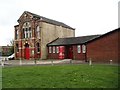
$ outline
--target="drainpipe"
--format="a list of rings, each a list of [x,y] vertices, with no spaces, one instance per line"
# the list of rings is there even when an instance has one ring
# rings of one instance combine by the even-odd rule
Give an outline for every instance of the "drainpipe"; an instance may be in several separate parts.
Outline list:
[[[85,44],[86,49],[85,54],[85,62],[87,62],[87,45]]]
[[[34,36],[33,34],[34,42],[34,56],[33,54],[34,57],[33,57],[35,61],[35,54],[36,54],[35,49],[35,23],[36,19],[33,18],[33,28],[34,32],[33,30],[34,34],[33,32]]]
[[[22,57],[22,30],[21,31],[20,35],[21,33],[20,37],[21,35],[21,44],[20,42],[21,46],[21,55],[20,62],[20,66],[22,63],[22,59],[21,61]],[[20,25],[20,29],[22,29],[21,26]]]

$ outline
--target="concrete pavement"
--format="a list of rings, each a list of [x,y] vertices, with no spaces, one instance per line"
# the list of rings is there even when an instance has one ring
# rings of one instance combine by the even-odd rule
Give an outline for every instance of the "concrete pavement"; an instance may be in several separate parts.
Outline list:
[[[80,61],[80,60],[71,60],[71,59],[64,59],[64,60],[50,60],[50,59],[49,60],[9,60],[9,61],[3,61],[2,63],[4,64],[4,66],[20,66],[20,65],[54,65],[54,64],[81,64],[81,63],[86,63],[84,61]],[[3,66],[3,65],[2,65]]]

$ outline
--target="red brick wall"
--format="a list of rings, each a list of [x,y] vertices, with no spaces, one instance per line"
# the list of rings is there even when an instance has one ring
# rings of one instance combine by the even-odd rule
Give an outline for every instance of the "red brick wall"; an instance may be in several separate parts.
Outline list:
[[[105,35],[100,38],[93,41],[87,44],[87,59],[88,61],[91,57],[92,61],[97,62],[109,62],[109,60],[113,60],[113,62],[117,62],[118,60],[118,31],[114,32],[113,32]],[[120,40],[119,41],[120,43]]]
[[[85,60],[86,58],[86,54],[84,53],[82,53],[82,44],[81,47],[81,53],[78,53],[77,46],[78,45],[74,45],[73,48],[73,59],[80,60]]]
[[[59,54],[55,53],[49,53],[48,56],[49,59],[59,59]]]
[[[86,58],[86,54],[84,53],[82,53],[82,45],[81,48],[81,53],[78,53],[77,50],[77,45],[76,45],[71,46],[73,47],[73,59],[80,60],[85,60]],[[57,52],[53,53],[52,49],[53,51],[53,47],[51,47],[52,54],[51,52],[50,54],[48,50],[48,58],[51,59],[59,59],[59,53],[55,53]],[[70,54],[67,54],[63,53],[65,54],[64,58],[69,58],[69,56],[65,56]],[[64,51],[69,53],[70,52],[66,51],[67,50],[69,49],[66,49],[66,50]],[[65,48],[68,47],[67,45]],[[49,48],[48,49],[49,51]]]
[[[51,59],[59,59],[59,53],[56,53],[56,46],[55,49],[55,53],[53,53],[53,47],[51,47],[51,53],[49,53],[49,47],[48,50],[48,57],[46,58]]]

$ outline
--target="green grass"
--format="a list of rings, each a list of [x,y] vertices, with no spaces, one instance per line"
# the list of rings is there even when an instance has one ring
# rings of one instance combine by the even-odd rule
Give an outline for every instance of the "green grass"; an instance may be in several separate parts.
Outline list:
[[[118,67],[117,66],[107,65],[95,65],[91,66],[87,65],[58,65],[54,66],[31,66],[13,67],[9,67],[3,68],[2,74],[3,76],[3,84],[2,82],[3,88],[114,88],[118,87],[118,73],[120,74],[118,71]]]
[[[0,90],[2,89],[2,67],[0,65]]]

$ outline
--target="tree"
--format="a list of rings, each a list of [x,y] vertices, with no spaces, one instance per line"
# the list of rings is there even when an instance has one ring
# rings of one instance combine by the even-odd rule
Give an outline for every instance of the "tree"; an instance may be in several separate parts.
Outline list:
[[[13,38],[10,42],[10,46],[11,46],[9,53],[9,54],[13,54],[14,52],[14,41]]]

